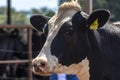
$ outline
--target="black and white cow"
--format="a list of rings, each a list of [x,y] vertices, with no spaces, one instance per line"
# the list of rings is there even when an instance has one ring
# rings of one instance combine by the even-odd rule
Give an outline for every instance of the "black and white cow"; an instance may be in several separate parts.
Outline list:
[[[90,76],[90,80],[119,80],[120,78],[120,68],[119,70],[120,64],[120,27],[115,26],[106,24],[106,23],[109,19],[110,15],[110,12],[107,10],[97,10],[92,12],[89,16],[81,10],[81,9],[77,1],[72,0],[71,2],[66,2],[61,5],[60,6],[58,12],[46,23],[46,27],[48,27],[48,33],[46,41],[41,51],[38,56],[34,59],[33,60],[32,64],[34,65],[33,70],[34,73],[37,74],[41,74],[50,73],[54,72],[55,67],[60,63],[64,65],[69,65],[73,63],[79,63],[79,62],[87,57],[88,61],[89,59],[89,63],[90,71],[89,69]]]
[[[38,43],[38,44],[35,45],[38,45],[40,43],[37,42],[40,42],[41,44],[39,45],[42,45],[46,39],[46,38],[48,34],[48,26],[46,26],[47,24],[45,25],[45,24],[45,22],[46,24],[49,19],[48,17],[42,15],[36,14],[38,15],[33,15],[30,19],[31,24],[37,29],[40,31],[44,32],[40,35],[39,36],[41,39],[38,40],[40,41],[37,40],[38,41],[34,40],[35,39],[36,39],[35,36],[37,36],[38,35],[34,35],[33,38],[34,36],[33,40],[32,40],[35,44],[35,42]],[[88,62],[86,59],[81,62],[73,66],[74,65],[70,65],[70,69],[68,66],[66,69],[66,71],[63,71],[70,74],[71,73],[77,74],[78,78],[80,77],[81,80],[88,80],[89,79],[89,75],[88,68],[89,70],[88,66]],[[57,72],[62,73],[64,72],[60,69],[62,68],[64,67],[62,65],[61,68],[60,66],[58,71],[58,69],[54,70],[55,74]],[[50,73],[49,72],[45,73],[40,72],[42,73],[38,74],[40,73],[37,74],[44,76],[48,76]],[[80,65],[80,69],[75,70],[72,68],[77,67],[75,68],[79,67]],[[36,46],[36,50],[37,49],[39,48]],[[44,23],[45,26],[44,27],[43,25]],[[69,62],[71,61],[73,60],[69,60]],[[65,58],[64,60],[66,60]],[[33,47],[34,49],[34,46]]]

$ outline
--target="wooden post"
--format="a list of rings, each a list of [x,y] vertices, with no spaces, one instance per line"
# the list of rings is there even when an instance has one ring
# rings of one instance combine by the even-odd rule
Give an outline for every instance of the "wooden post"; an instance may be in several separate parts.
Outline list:
[[[32,33],[32,29],[29,28],[28,31],[28,49],[29,53],[28,51],[29,64],[29,73],[28,77],[29,75],[29,80],[32,80],[33,76],[32,78],[32,70],[31,72],[32,66],[31,62],[32,60],[32,35],[31,37]]]
[[[11,0],[7,0],[7,24],[11,24]]]
[[[93,0],[84,0],[84,11],[89,14],[92,12],[93,8]]]

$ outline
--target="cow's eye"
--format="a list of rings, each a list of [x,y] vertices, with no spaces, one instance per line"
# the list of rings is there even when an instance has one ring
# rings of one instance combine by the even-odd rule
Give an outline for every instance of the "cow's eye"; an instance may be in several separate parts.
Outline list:
[[[74,29],[70,28],[66,30],[65,33],[67,35],[72,35],[73,34],[73,30]]]
[[[67,35],[69,36],[73,34],[73,30],[72,23],[71,21],[69,21],[65,22],[62,26],[62,34]]]

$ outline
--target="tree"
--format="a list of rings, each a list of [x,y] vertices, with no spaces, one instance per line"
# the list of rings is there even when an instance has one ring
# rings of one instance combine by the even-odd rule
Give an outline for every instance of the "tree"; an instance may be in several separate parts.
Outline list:
[[[119,6],[120,0],[108,0],[110,1],[106,0],[93,0],[93,9],[106,9],[110,10],[111,14],[111,19],[109,20],[114,21],[120,20],[119,11],[120,11],[120,7]]]
[[[34,9],[31,9],[32,14],[40,14],[40,11],[38,9],[32,8]]]
[[[59,0],[59,5],[63,3],[64,2],[69,1],[71,0]]]
[[[54,15],[55,14],[55,10],[54,12],[53,10],[46,7],[43,7],[38,10],[39,9],[33,9],[30,11],[32,15],[35,14],[40,14],[50,17]]]
[[[20,13],[22,12],[16,12],[12,14],[12,24],[28,24],[29,22],[29,21],[26,16],[28,15],[24,14]]]
[[[26,18],[28,17],[26,17],[29,12],[25,11],[18,11],[20,12],[16,11],[13,7],[11,10],[12,14],[12,24],[28,24],[29,20]],[[6,21],[7,18],[7,14],[6,16],[7,12],[6,13],[7,9],[6,7],[0,7],[0,17],[1,21],[0,19],[0,24],[6,24],[7,19]]]
[[[120,9],[119,4],[120,6],[120,0],[93,0],[93,10],[98,9],[106,9],[110,10],[111,14],[111,19],[109,20],[113,21],[117,21],[120,20],[120,14],[119,16]],[[84,0],[78,0],[78,1],[80,4],[83,10],[84,3]],[[59,5],[64,2],[67,1],[72,1],[70,0],[57,0],[59,1]]]
[[[13,8],[11,9],[12,15],[12,24],[29,24],[29,20],[28,16],[34,14],[41,14],[45,15],[49,17],[53,16],[55,12],[53,10],[46,7],[42,7],[44,8],[37,9],[33,8],[33,9],[30,10],[32,11],[17,11]],[[6,15],[7,11],[6,13],[7,9],[6,7],[0,7],[0,17],[1,21],[0,19],[0,24],[6,24],[6,21],[7,17]]]
[[[40,13],[45,15],[49,17],[53,16],[55,13],[53,10],[46,8],[48,7],[44,7],[40,9]]]
[[[7,18],[6,14],[7,12],[7,8],[3,6],[1,7],[0,8],[0,24],[6,24]]]
[[[0,14],[6,14],[8,12],[6,10],[8,9],[5,7],[0,7]]]

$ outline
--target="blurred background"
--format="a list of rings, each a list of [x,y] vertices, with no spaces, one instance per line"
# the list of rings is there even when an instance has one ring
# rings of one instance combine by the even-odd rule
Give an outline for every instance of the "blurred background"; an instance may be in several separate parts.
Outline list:
[[[1,27],[0,30],[0,64],[1,62],[0,67],[0,80],[48,80],[48,77],[46,77],[38,76],[31,73],[28,74],[29,71],[29,67],[30,65],[26,63],[22,64],[3,64],[4,62],[1,61],[2,59],[3,61],[8,60],[24,60],[28,59],[28,49],[27,47],[28,43],[27,30],[25,29],[17,29],[11,28],[7,29],[3,27],[7,25],[6,27],[12,27],[10,25],[18,27],[28,25],[29,25],[30,28],[30,24],[29,20],[32,15],[36,14],[40,14],[45,15],[49,17],[53,16],[57,10],[60,4],[61,4],[66,1],[71,1],[69,0],[0,0],[0,26]],[[120,10],[120,0],[78,0],[82,8],[86,13],[90,14],[93,10],[98,9],[106,9],[110,10],[111,14],[110,22],[115,22],[120,20],[120,14],[119,16]],[[32,31],[32,44],[31,42],[32,48],[32,58],[34,58],[40,51],[40,50],[42,47],[46,38],[44,35],[38,33],[37,31],[33,30]],[[29,75],[30,78],[28,78],[28,75]],[[38,28],[37,28],[38,30],[40,29]],[[30,75],[32,74],[32,76]],[[18,26],[19,25],[21,26]]]
[[[57,10],[59,5],[65,1],[68,1],[66,0],[33,0],[35,1],[31,0],[11,0],[11,10],[12,16],[11,21],[12,19],[11,23],[14,24],[29,24],[29,17],[33,14],[43,14],[48,16],[52,16],[56,11]],[[120,13],[120,0],[93,0],[93,10],[97,9],[102,8],[110,10],[112,14],[111,19],[111,21],[116,21],[120,20],[119,11]],[[7,9],[7,0],[0,0],[0,24],[6,24],[6,21],[7,17],[6,19]],[[84,7],[84,0],[78,0],[82,7],[83,5]]]

